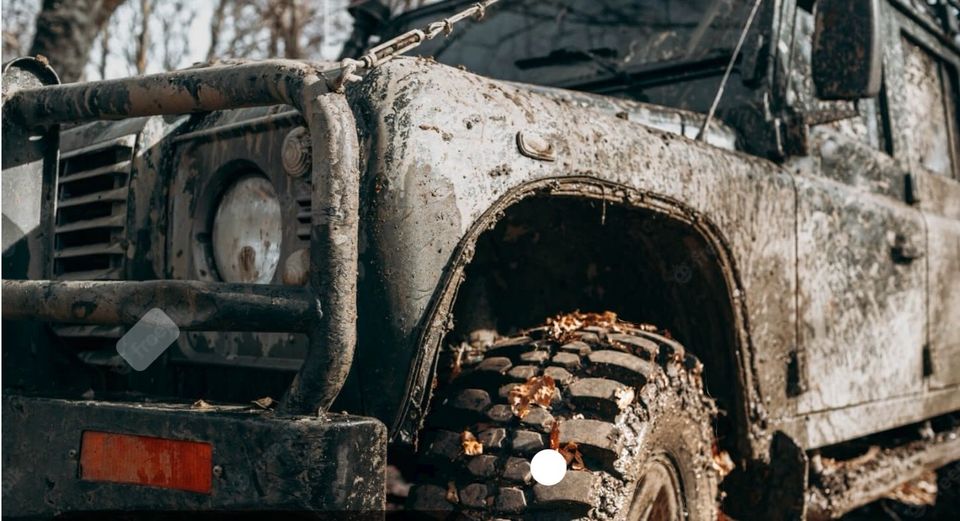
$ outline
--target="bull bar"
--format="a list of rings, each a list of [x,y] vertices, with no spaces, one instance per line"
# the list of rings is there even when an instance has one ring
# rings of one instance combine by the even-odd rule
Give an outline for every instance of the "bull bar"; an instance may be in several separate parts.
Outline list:
[[[311,342],[302,366],[278,408],[288,414],[311,414],[328,409],[341,388],[352,363],[356,339],[357,240],[359,216],[359,152],[355,122],[345,97],[334,92],[331,65],[285,60],[270,60],[232,65],[217,65],[131,78],[64,85],[56,84],[4,92],[3,110],[5,125],[15,125],[17,132],[7,132],[4,138],[19,140],[29,147],[30,136],[59,124],[147,116],[191,113],[264,105],[290,104],[302,114],[312,137],[312,218],[310,248],[310,275],[307,288],[273,285],[210,283],[180,280],[95,283],[80,281],[3,281],[3,319],[32,319],[80,324],[130,325],[142,311],[160,304],[180,328],[216,331],[274,331],[307,333]],[[41,226],[52,227],[55,175],[44,174]],[[52,138],[44,153],[44,172],[56,171],[58,140]],[[29,58],[12,62],[10,66],[36,70],[47,66]],[[93,298],[93,308],[80,311],[73,305],[81,294]]]
[[[51,85],[4,89],[3,113],[6,138],[14,147],[36,146],[36,135],[55,136],[58,124],[213,111],[254,106],[287,104],[301,112],[312,137],[312,209],[309,280],[306,287],[202,282],[182,280],[102,282],[34,280],[2,280],[3,319],[129,326],[151,307],[161,307],[180,328],[189,330],[305,332],[310,338],[309,347],[299,372],[279,404],[278,411],[292,415],[326,412],[342,387],[352,363],[356,341],[359,198],[359,151],[355,120],[344,96],[336,92],[338,71],[335,65],[286,60],[274,60],[210,66],[124,79],[60,85],[50,67],[29,57],[9,64],[54,79]],[[40,227],[52,228],[59,143],[55,138],[39,140],[43,151],[43,193]],[[87,305],[75,306],[81,298]]]

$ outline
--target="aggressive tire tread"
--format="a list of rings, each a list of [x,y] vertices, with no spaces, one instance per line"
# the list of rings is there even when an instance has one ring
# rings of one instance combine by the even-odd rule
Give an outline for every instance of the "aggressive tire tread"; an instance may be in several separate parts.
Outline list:
[[[625,327],[609,328],[592,326],[565,334],[562,342],[551,338],[546,328],[539,328],[494,343],[477,364],[462,367],[454,380],[439,388],[421,440],[421,465],[408,505],[415,509],[442,512],[452,508],[471,518],[516,518],[532,512],[573,514],[591,519],[619,519],[617,512],[627,507],[636,477],[630,477],[635,468],[645,422],[655,421],[670,406],[697,435],[696,455],[703,456],[702,443],[712,443],[710,420],[713,409],[712,401],[704,396],[700,375],[702,365],[675,340],[647,331]],[[529,457],[549,445],[554,422],[558,422],[560,447],[575,443],[587,468],[568,471],[562,483],[548,488],[535,483],[530,476]],[[559,393],[549,408],[532,407],[521,420],[510,407],[511,390],[532,378],[546,375],[554,379]],[[704,457],[696,457],[697,472],[704,474],[705,497],[716,496],[717,476]],[[469,431],[483,444],[483,455],[467,456],[460,446],[460,432]],[[460,422],[455,430],[450,418]]]

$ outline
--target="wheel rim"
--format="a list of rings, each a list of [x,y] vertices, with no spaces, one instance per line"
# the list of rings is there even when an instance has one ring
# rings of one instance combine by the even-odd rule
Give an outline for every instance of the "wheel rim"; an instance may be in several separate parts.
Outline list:
[[[683,517],[684,508],[682,491],[676,468],[666,456],[659,456],[652,459],[646,466],[633,498],[628,519],[632,521],[680,521]]]

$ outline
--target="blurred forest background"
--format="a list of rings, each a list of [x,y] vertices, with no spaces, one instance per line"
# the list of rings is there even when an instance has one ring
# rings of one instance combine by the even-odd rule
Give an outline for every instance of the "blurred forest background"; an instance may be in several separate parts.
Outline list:
[[[352,20],[346,9],[350,0],[2,0],[2,62],[20,56],[43,54],[65,82],[105,79],[176,69],[217,59],[281,57],[320,60],[336,59],[350,33]],[[431,2],[427,0],[385,0],[395,14]]]

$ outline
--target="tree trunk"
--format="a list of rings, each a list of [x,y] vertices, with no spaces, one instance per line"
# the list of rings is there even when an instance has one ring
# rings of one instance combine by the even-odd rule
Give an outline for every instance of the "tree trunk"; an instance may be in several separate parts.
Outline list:
[[[142,75],[146,72],[148,51],[150,44],[150,35],[149,31],[152,8],[152,4],[151,0],[140,0],[141,16],[141,23],[137,43],[136,66],[137,74]]]
[[[219,0],[212,17],[211,23],[210,42],[210,46],[207,53],[206,62],[212,62],[218,53],[218,48],[225,15],[225,11],[227,6],[227,0]]]
[[[288,19],[287,17],[288,25],[284,34],[285,42],[285,54],[287,58],[294,59],[299,59],[303,57],[300,45],[300,37],[303,31],[301,16],[301,11],[304,7],[300,1],[296,0],[287,2]]]
[[[100,48],[99,79],[104,80],[107,78],[107,69],[110,52],[110,28],[109,24],[105,24],[101,34]]]
[[[116,9],[125,0],[43,0],[42,8],[37,18],[36,32],[30,51],[31,56],[41,54],[47,58],[64,83],[77,81],[82,75],[95,39]]]

